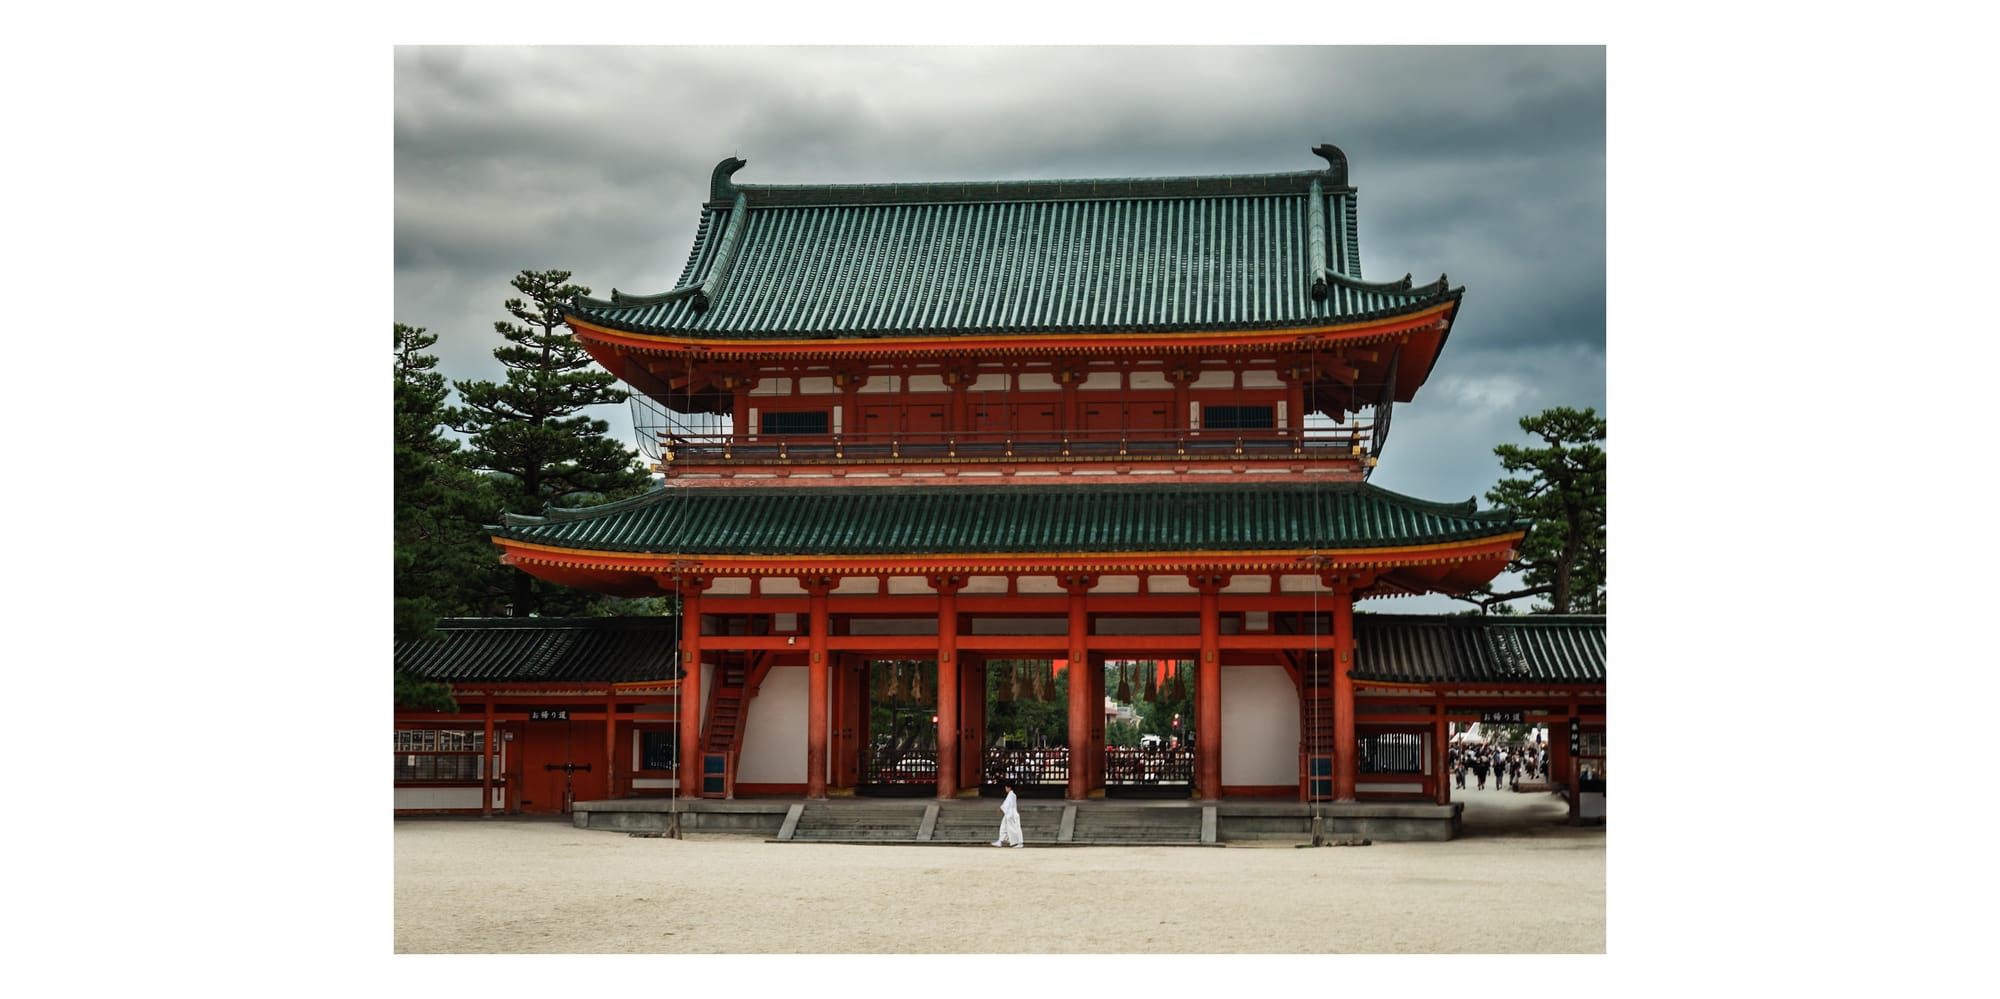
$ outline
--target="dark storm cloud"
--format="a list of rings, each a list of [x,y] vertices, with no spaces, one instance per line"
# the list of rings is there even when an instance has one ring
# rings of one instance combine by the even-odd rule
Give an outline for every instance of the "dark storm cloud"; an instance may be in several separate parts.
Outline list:
[[[1518,439],[1517,417],[1553,405],[1605,407],[1605,60],[1602,48],[698,48],[399,49],[395,62],[396,319],[438,332],[442,367],[454,378],[496,378],[491,326],[520,268],[566,268],[597,293],[666,291],[681,274],[714,163],[733,154],[749,161],[737,179],[760,184],[1158,176],[1314,170],[1323,165],[1308,147],[1330,141],[1344,148],[1359,195],[1363,273],[1372,280],[1449,278],[1468,289],[1464,310],[1436,372],[1414,403],[1399,408],[1377,483],[1431,499],[1481,496],[1497,476],[1492,445]],[[622,434],[625,414],[605,412]]]

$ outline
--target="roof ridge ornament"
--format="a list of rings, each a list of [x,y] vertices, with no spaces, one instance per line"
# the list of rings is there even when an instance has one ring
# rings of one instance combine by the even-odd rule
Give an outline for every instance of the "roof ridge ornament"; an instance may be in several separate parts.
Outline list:
[[[739,193],[731,179],[734,173],[747,165],[747,161],[733,156],[724,159],[717,164],[712,174],[710,201],[727,201],[732,199]]]
[[[1327,160],[1329,165],[1327,171],[1331,176],[1333,183],[1345,187],[1348,182],[1348,163],[1345,154],[1339,147],[1329,143],[1323,143],[1312,148],[1311,152]]]

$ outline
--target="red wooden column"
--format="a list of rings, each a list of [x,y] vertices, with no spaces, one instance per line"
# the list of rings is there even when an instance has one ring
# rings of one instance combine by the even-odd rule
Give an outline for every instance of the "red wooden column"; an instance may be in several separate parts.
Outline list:
[[[829,632],[828,593],[836,581],[825,576],[805,580],[809,595],[809,654],[807,780],[807,798],[826,799],[829,752],[829,669],[828,638]]]
[[[938,593],[937,709],[938,713],[937,746],[937,796],[941,799],[954,799],[958,793],[960,735],[959,708],[959,663],[956,647],[958,628],[956,594],[963,585],[963,576],[932,576],[929,581]]]
[[[1093,713],[1102,710],[1102,698],[1093,700],[1088,647],[1088,619],[1086,611],[1086,594],[1096,578],[1086,575],[1063,576],[1063,582],[1068,592],[1068,735],[1069,767],[1065,795],[1068,800],[1079,801],[1087,798],[1092,786],[1090,762],[1096,749],[1093,734]]]
[[[682,623],[680,663],[683,674],[677,688],[679,764],[677,776],[678,793],[684,797],[693,796],[699,789],[700,745],[699,741],[701,677],[701,592],[707,581],[697,578],[688,578],[680,586]]]
[[[605,793],[607,798],[618,798],[616,779],[617,764],[616,741],[615,735],[617,715],[616,707],[617,701],[615,692],[607,695],[604,707],[605,711],[606,782]]]
[[[492,813],[493,785],[493,772],[500,758],[495,741],[494,699],[490,696],[485,699],[484,708],[482,779],[482,793],[481,816],[490,817]]]
[[[1572,697],[1567,703],[1568,715],[1559,744],[1562,748],[1564,757],[1560,772],[1566,775],[1569,825],[1580,824],[1580,791],[1579,787],[1580,767],[1578,755],[1570,752],[1569,731],[1572,724],[1580,726],[1581,714],[1581,703]]]
[[[1357,778],[1355,707],[1351,672],[1353,665],[1354,634],[1352,612],[1353,596],[1351,591],[1343,589],[1335,592],[1332,607],[1336,656],[1333,677],[1335,777],[1334,799],[1338,801],[1354,801]]]
[[[1219,635],[1219,591],[1227,578],[1219,574],[1197,574],[1189,578],[1200,594],[1200,657],[1197,667],[1197,781],[1201,800],[1212,801],[1221,798],[1220,756],[1221,738]]]
[[[1433,698],[1434,724],[1434,748],[1433,755],[1436,761],[1433,767],[1437,780],[1434,795],[1435,803],[1449,804],[1451,775],[1448,770],[1449,750],[1449,734],[1442,694],[1435,694]]]

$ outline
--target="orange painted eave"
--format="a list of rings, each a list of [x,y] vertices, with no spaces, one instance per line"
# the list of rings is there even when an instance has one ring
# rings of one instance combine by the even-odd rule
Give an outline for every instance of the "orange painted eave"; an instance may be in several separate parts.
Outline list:
[[[1389,573],[1399,568],[1450,565],[1451,589],[1473,578],[1490,579],[1504,567],[1524,533],[1513,532],[1486,538],[1427,545],[1313,551],[1309,550],[1032,553],[934,553],[866,556],[760,555],[708,555],[688,553],[616,553],[557,547],[494,537],[503,562],[548,581],[600,591],[642,595],[657,592],[653,581],[677,574],[734,577],[818,575],[919,575],[935,573],[988,574],[1073,572],[1166,574],[1199,570],[1289,574],[1349,570]]]
[[[1290,347],[1306,342],[1327,346],[1376,340],[1427,329],[1456,311],[1456,302],[1451,300],[1393,319],[1279,329],[1100,334],[1031,334],[808,339],[743,339],[676,337],[619,331],[571,316],[564,319],[589,351],[591,343],[658,354],[824,355],[943,354],[1009,352],[1119,352],[1265,346]],[[603,362],[603,355],[592,349],[591,354]]]

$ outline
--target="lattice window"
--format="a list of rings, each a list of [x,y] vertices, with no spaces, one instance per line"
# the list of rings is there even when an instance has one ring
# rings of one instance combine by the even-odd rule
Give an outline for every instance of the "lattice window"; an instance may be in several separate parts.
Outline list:
[[[1218,430],[1274,429],[1276,425],[1274,406],[1232,406],[1210,405],[1203,409],[1203,425],[1205,429]]]
[[[781,436],[810,435],[827,435],[830,431],[830,411],[815,411],[777,412],[765,411],[760,414],[760,433],[764,435]]]
[[[485,733],[481,730],[400,729],[395,731],[394,781],[398,784],[423,783],[465,783],[482,781],[484,774]]]

